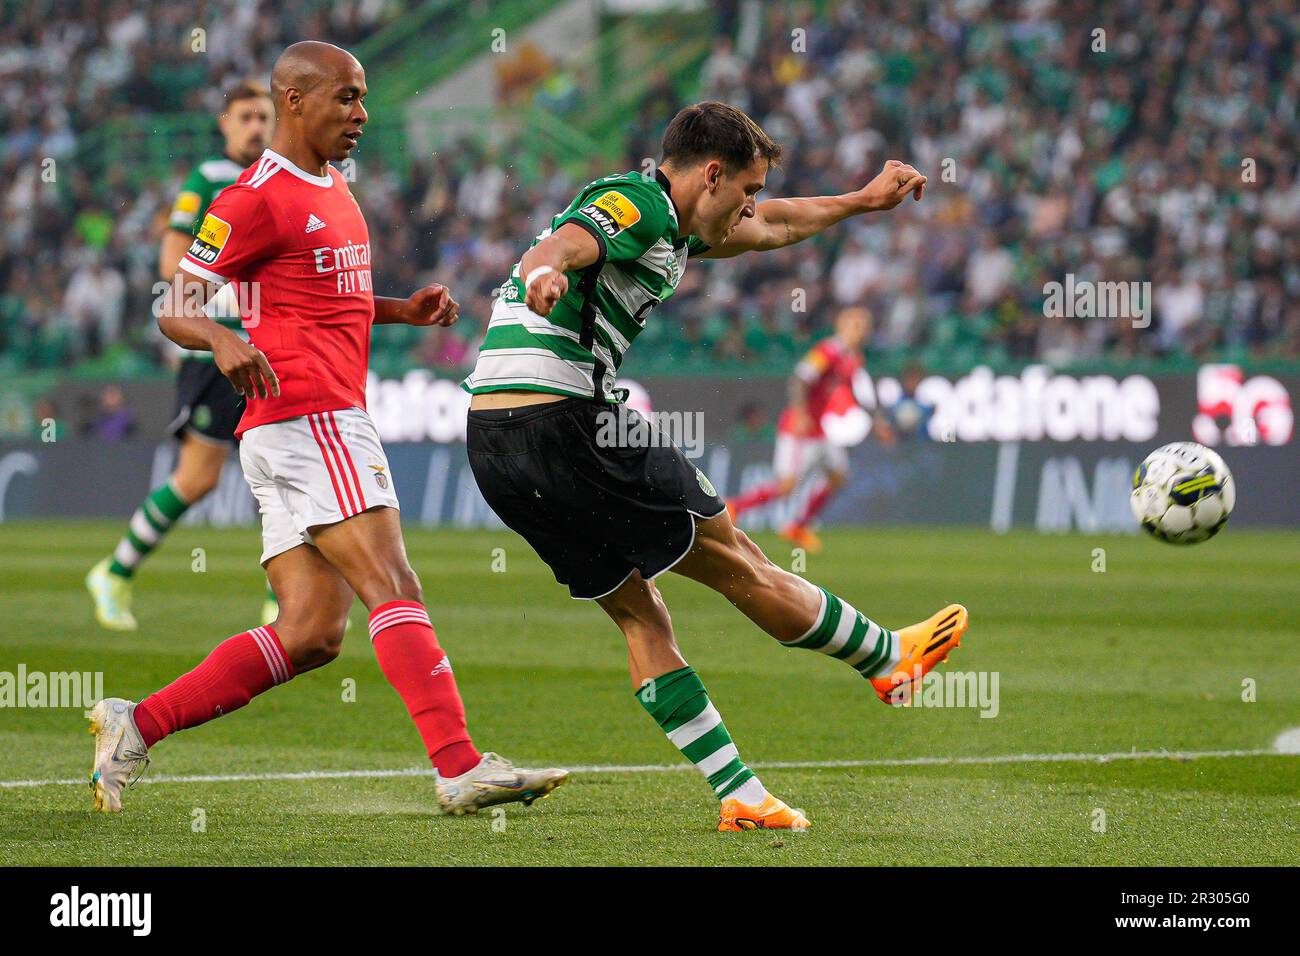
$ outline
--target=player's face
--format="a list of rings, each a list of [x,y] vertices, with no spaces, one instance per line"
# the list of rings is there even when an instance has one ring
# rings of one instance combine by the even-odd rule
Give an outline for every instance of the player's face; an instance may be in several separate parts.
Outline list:
[[[220,118],[219,125],[225,139],[227,155],[247,166],[258,158],[270,140],[274,124],[273,105],[269,97],[254,97],[235,101]]]
[[[305,129],[314,149],[328,161],[338,161],[346,159],[362,135],[362,128],[369,118],[363,102],[367,92],[364,71],[354,60],[351,64],[341,67],[334,78],[323,81],[303,97],[303,117]]]
[[[764,188],[768,165],[766,160],[756,158],[748,167],[730,173],[716,161],[705,164],[706,189],[700,201],[700,225],[697,230],[699,237],[711,245],[719,245],[729,237],[743,219],[754,217],[757,194]]]
[[[851,309],[840,313],[836,322],[836,332],[841,341],[850,349],[858,349],[865,343],[871,332],[871,324],[870,315],[865,309]]]

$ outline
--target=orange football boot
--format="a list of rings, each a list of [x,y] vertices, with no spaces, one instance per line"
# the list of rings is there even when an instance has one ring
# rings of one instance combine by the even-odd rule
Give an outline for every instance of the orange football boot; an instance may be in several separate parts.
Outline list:
[[[810,828],[811,823],[801,811],[793,809],[777,798],[769,794],[759,806],[748,806],[733,798],[724,799],[721,804],[721,814],[717,829],[721,832],[731,832],[760,829],[777,829],[804,830]]]
[[[912,683],[917,683],[938,664],[947,660],[950,652],[960,646],[960,640],[968,628],[968,611],[963,605],[951,604],[924,621],[898,631],[901,659],[890,674],[870,679],[879,698],[887,704],[907,706],[911,703]]]
[[[819,537],[811,530],[795,523],[790,523],[780,530],[780,535],[791,542],[797,547],[804,549],[809,554],[819,553],[822,549],[822,543]]]

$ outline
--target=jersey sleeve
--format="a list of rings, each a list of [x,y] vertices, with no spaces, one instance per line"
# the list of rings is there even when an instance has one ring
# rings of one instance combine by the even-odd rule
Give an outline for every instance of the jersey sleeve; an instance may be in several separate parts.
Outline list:
[[[193,235],[201,215],[212,197],[211,183],[196,167],[185,181],[171,208],[168,223],[170,228]]]
[[[211,282],[222,283],[240,278],[259,262],[275,255],[278,244],[278,231],[267,207],[264,196],[253,188],[237,184],[222,191],[209,207],[189,249],[180,261],[180,267],[188,272]]]
[[[621,181],[591,190],[584,202],[557,223],[555,229],[569,222],[577,223],[595,236],[602,249],[602,259],[606,261],[625,261],[637,259],[664,236],[669,221],[666,200],[658,186],[630,181]]]
[[[831,366],[832,362],[823,345],[819,343],[807,352],[796,366],[794,374],[803,382],[810,385],[816,383],[827,371]]]

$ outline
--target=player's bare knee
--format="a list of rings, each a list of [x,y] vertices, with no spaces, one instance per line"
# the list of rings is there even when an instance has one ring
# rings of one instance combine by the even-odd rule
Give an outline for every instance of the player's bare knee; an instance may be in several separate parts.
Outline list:
[[[192,505],[212,492],[219,482],[220,473],[211,474],[204,472],[179,472],[173,476],[172,481],[179,495],[188,505]]]
[[[735,562],[738,569],[738,578],[748,587],[768,587],[776,567],[762,550],[747,534],[737,529],[736,533]]]
[[[415,571],[408,564],[398,571],[396,585],[399,595],[397,599],[416,602],[423,604],[424,600],[421,581]]]
[[[338,657],[341,651],[344,627],[326,624],[299,628],[284,625],[278,620],[272,626],[296,672],[299,673],[326,665]]]
[[[271,625],[297,672],[323,666],[340,655],[348,617],[348,604],[335,605],[333,601],[307,606],[281,604],[278,617]]]
[[[419,577],[408,563],[376,575],[366,583],[358,587],[359,596],[370,610],[392,601],[406,601],[424,604],[422,587]]]
[[[785,497],[792,493],[796,484],[796,479],[793,477],[782,477],[778,482],[777,488],[780,496]]]
[[[661,632],[671,635],[671,620],[666,604],[654,583],[636,574],[613,594],[601,599],[600,604],[625,634],[634,631],[638,633]]]

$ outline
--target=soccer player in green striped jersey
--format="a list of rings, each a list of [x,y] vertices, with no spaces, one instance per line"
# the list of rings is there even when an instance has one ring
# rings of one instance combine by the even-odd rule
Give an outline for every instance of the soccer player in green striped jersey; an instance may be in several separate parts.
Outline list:
[[[160,545],[165,535],[186,511],[215,488],[230,449],[235,443],[234,434],[244,403],[213,362],[211,352],[186,352],[182,355],[178,375],[177,415],[170,428],[179,441],[177,464],[169,480],[150,492],[136,510],[114,552],[92,568],[86,579],[100,625],[113,630],[128,631],[138,627],[131,608],[133,578],[144,559]],[[159,252],[159,277],[169,285],[209,205],[222,190],[235,182],[247,166],[260,157],[271,137],[274,113],[269,89],[258,81],[242,81],[225,93],[225,105],[217,121],[225,142],[224,154],[201,161],[188,176],[172,207]],[[213,305],[213,319],[244,336],[237,304],[229,291]],[[267,602],[274,599],[268,585]]]
[[[526,303],[525,278],[518,263],[502,288],[476,367],[464,385],[474,394],[517,390],[521,385],[540,392],[615,402],[614,379],[624,354],[643,327],[650,310],[673,294],[689,256],[702,254],[710,247],[696,236],[681,236],[675,208],[665,187],[668,178],[661,171],[652,179],[639,172],[608,176],[588,184],[534,241],[534,248],[564,226],[586,230],[598,257],[582,269],[571,269],[575,280],[545,317],[530,312]]]
[[[595,600],[625,633],[632,681],[639,700],[669,739],[702,773],[721,802],[719,830],[807,828],[807,816],[771,795],[744,761],[698,675],[684,660],[654,578],[669,569],[712,587],[778,642],[838,658],[867,680],[885,703],[906,703],[914,684],[956,647],[967,627],[967,609],[955,604],[897,633],[872,621],[838,596],[776,566],[732,521],[711,483],[677,448],[626,406],[614,381],[624,356],[658,303],[672,296],[690,257],[722,258],[792,245],[851,216],[894,208],[909,196],[921,200],[927,179],[909,164],[890,160],[876,178],[859,190],[839,196],[756,201],[770,167],[779,162],[781,149],[746,114],[722,103],[703,103],[681,110],[665,131],[662,160],[653,177],[630,172],[591,182],[531,245],[502,287],[475,368],[463,385],[472,395],[466,442],[471,469],[487,502],[507,525],[524,536],[575,598]]]

